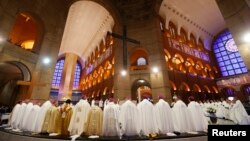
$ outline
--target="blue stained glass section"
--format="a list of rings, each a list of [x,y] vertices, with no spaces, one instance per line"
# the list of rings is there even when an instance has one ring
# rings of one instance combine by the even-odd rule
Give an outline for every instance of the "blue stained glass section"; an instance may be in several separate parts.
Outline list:
[[[221,71],[226,71],[226,67],[221,67]]]
[[[223,62],[219,62],[219,66],[224,66],[226,64]]]
[[[81,69],[81,65],[77,62],[75,70],[74,79],[73,84],[73,88],[78,88],[79,87],[80,79]]]
[[[223,57],[224,60],[228,60],[230,58],[227,56],[223,56]]]
[[[220,57],[218,57],[217,60],[219,62],[223,61],[224,60]]]
[[[53,76],[52,83],[52,87],[55,88],[59,88],[60,85],[62,72],[64,64],[64,59],[60,60],[56,63],[56,65],[55,70]]]
[[[225,61],[225,65],[230,65],[231,63],[229,60],[227,61]]]
[[[222,51],[224,52],[221,52],[222,56],[227,55],[226,51]]]
[[[242,68],[242,72],[246,73],[247,71],[248,73],[247,69],[248,68]]]
[[[60,59],[62,60],[57,61],[55,69],[53,76],[52,83],[52,88],[59,88],[61,81],[62,74],[65,60],[64,59]],[[75,71],[74,75],[73,88],[78,88],[79,86],[80,81],[81,69],[81,65],[77,62]]]
[[[226,71],[224,72],[222,72],[223,77],[224,76],[228,76],[228,72]]]
[[[237,74],[242,73],[241,69],[236,69],[235,71]]]
[[[235,55],[233,54],[231,54],[229,55],[230,59],[236,58],[235,57]]]
[[[229,75],[234,75],[235,74],[233,70],[227,72],[229,72]]]
[[[238,51],[234,52],[227,50],[226,45],[227,41],[231,39],[232,39],[232,37],[231,33],[227,30],[224,31],[224,32],[217,36],[217,37],[213,44],[214,52],[222,74],[222,76],[229,76],[244,73],[248,72],[245,64],[244,63],[242,58],[241,57],[239,52]]]
[[[228,65],[227,67],[226,65],[227,70],[229,70],[233,69],[232,65]]]
[[[234,69],[235,68],[239,68],[240,67],[239,64],[233,64]]]

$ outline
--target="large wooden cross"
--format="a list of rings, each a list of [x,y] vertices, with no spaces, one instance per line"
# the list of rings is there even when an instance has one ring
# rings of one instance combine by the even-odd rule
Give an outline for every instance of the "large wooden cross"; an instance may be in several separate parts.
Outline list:
[[[140,41],[138,41],[134,39],[127,37],[127,33],[126,26],[123,26],[123,35],[118,34],[116,33],[112,33],[108,32],[108,35],[110,35],[114,37],[122,40],[123,42],[123,66],[125,70],[127,66],[127,42],[130,42],[136,44],[140,44]]]

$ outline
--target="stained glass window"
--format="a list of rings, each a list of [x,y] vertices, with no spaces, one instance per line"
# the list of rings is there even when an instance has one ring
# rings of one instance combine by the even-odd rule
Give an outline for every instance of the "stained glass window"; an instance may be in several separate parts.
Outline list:
[[[59,88],[61,80],[63,69],[65,60],[63,59],[59,60],[56,64],[56,65],[53,77],[52,84],[52,88]],[[81,67],[80,63],[77,62],[74,75],[73,87],[74,89],[79,87],[80,78],[81,74]]]
[[[246,85],[243,87],[243,91],[245,94],[250,96],[250,85]]]
[[[142,57],[141,57],[137,59],[137,64],[138,66],[145,65],[146,65],[146,59]]]
[[[214,52],[219,66],[222,74],[222,76],[228,76],[245,73],[247,72],[247,69],[240,55],[237,47],[230,32],[227,30],[223,32],[216,38],[216,39],[213,44]]]
[[[77,62],[75,70],[74,79],[73,84],[73,88],[78,88],[79,87],[81,72],[81,65]]]
[[[63,68],[65,60],[64,59],[60,59],[62,60],[59,60],[56,64],[55,70],[53,75],[52,86],[54,88],[59,88],[61,80]]]

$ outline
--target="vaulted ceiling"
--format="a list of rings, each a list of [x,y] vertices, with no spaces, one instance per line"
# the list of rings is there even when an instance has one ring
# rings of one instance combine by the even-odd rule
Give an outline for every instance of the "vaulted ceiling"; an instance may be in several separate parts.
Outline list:
[[[104,39],[107,34],[108,31],[111,32],[114,25],[114,21],[112,17],[108,11],[102,6],[95,2],[89,1],[78,1],[71,5],[68,15],[61,45],[59,55],[66,53],[72,53],[76,54],[82,58],[84,61],[88,57],[95,48],[99,46],[101,41]]]
[[[123,19],[124,20],[137,20],[146,19],[153,15],[153,9],[155,4],[155,0],[111,0],[112,2],[116,7],[120,13],[119,13]]]
[[[79,1],[71,0],[71,2],[74,1],[70,8],[68,15],[60,50],[59,55],[69,52],[74,53],[81,57],[84,61],[91,53],[95,48],[99,46],[100,42],[104,39],[108,31],[111,31],[115,23],[113,18],[109,12],[105,7],[100,4],[93,1]],[[159,14],[166,22],[166,29],[168,26],[168,22],[171,21],[175,23],[179,28],[181,27],[185,29],[188,34],[194,34],[198,40],[198,37],[202,39],[207,49],[211,48],[211,43],[214,37],[222,30],[226,28],[225,22],[220,12],[215,0],[162,0],[158,15]],[[161,0],[110,0],[110,1],[119,13],[123,21],[130,20],[141,20],[149,18],[151,16],[155,16],[155,10],[154,12],[155,4]]]
[[[180,27],[184,28],[187,32],[195,34],[198,38],[200,37],[207,43],[206,47],[210,49],[212,39],[215,36],[224,29],[226,28],[226,25],[221,13],[217,5],[216,0],[163,0],[163,1],[160,8],[159,15],[165,19],[167,24],[170,21],[174,22],[179,27]]]

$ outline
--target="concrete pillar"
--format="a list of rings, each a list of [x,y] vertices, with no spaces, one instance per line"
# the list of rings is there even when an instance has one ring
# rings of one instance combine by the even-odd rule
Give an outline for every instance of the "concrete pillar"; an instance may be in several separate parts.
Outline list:
[[[63,69],[61,81],[59,90],[58,99],[60,101],[64,101],[69,98],[70,99],[71,99],[72,93],[73,83],[74,79],[74,75],[77,62],[78,55],[71,53],[66,53],[65,58],[64,67]]]

